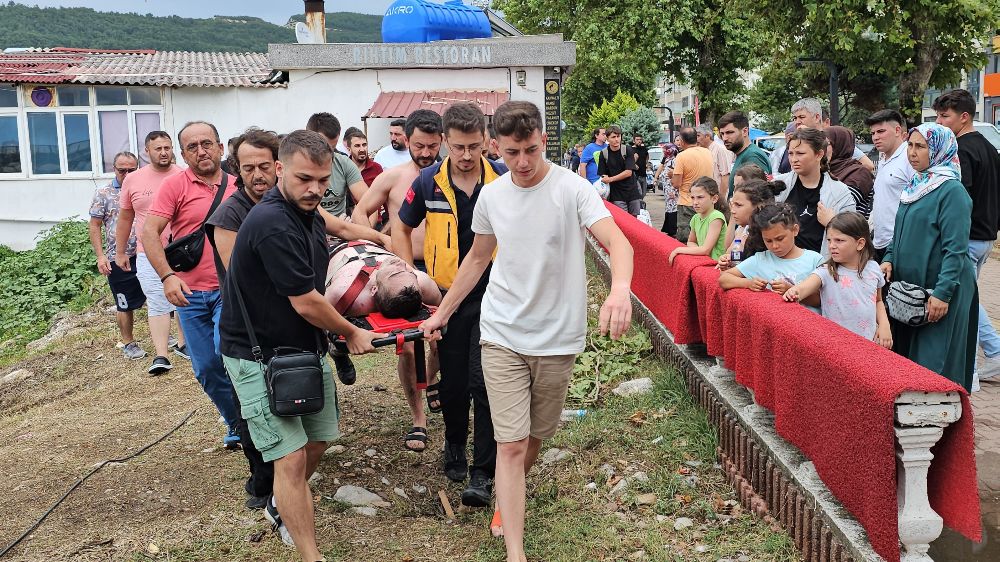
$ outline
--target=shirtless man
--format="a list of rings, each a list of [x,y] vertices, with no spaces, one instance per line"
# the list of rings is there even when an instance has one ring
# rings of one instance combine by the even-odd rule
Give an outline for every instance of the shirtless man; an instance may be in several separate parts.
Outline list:
[[[334,250],[328,268],[325,297],[345,317],[363,317],[377,311],[387,318],[407,318],[415,316],[424,304],[434,306],[440,303],[442,296],[435,281],[425,273],[415,269],[406,262],[380,246],[366,240],[353,243],[345,243]],[[406,344],[398,364],[399,377],[413,418],[413,425],[404,438],[404,448],[416,452],[423,452],[427,442],[426,417],[416,385],[415,361],[413,344]],[[338,376],[342,380],[355,378],[355,371],[349,356],[332,353]]]
[[[443,128],[441,117],[435,112],[428,110],[415,110],[407,119],[404,127],[411,162],[391,167],[378,176],[356,205],[351,220],[360,225],[372,226],[371,218],[382,205],[387,205],[391,225],[398,223],[398,212],[409,189],[421,170],[435,164],[441,147]],[[416,375],[412,345],[408,344],[397,365],[398,375],[414,419],[414,430],[426,429],[426,417],[419,393],[416,388]],[[428,377],[427,402],[432,412],[440,411],[437,386],[434,380],[437,369],[435,346],[432,346],[428,359],[427,373]],[[423,224],[412,232],[412,247],[414,263],[418,270],[426,271],[423,252],[424,238],[424,228]],[[420,451],[426,449],[426,431],[410,431],[404,446],[409,450]]]
[[[326,299],[347,317],[358,317],[377,312],[388,318],[405,318],[415,315],[419,310],[421,304],[436,306],[442,297],[436,283],[424,272],[414,269],[406,262],[375,243],[360,241],[356,246],[346,243],[335,249],[328,266]],[[376,264],[373,271],[366,272],[366,259]],[[360,292],[351,289],[356,283],[361,285]]]
[[[415,110],[406,121],[405,130],[408,140],[408,148],[412,162],[386,170],[374,180],[370,188],[356,205],[352,215],[352,222],[373,227],[370,218],[382,205],[387,205],[390,218],[390,224],[398,219],[398,213],[407,192],[421,170],[434,164],[438,156],[442,141],[442,121],[438,114],[429,110]],[[414,261],[417,269],[424,270],[423,263],[424,225],[413,230],[412,243]]]

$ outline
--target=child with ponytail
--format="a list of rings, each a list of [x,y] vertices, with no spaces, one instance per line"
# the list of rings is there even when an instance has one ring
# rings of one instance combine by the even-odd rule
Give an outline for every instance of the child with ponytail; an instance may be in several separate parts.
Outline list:
[[[677,255],[706,255],[717,260],[726,250],[725,238],[727,206],[725,200],[721,197],[719,187],[715,180],[705,175],[696,179],[692,184],[690,190],[693,208],[696,214],[690,220],[690,232],[686,246],[677,248],[671,252],[668,263],[672,264]]]

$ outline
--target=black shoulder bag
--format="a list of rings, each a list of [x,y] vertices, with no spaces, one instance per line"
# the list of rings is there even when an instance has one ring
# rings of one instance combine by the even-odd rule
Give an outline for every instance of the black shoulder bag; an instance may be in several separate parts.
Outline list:
[[[324,406],[324,375],[321,355],[323,347],[318,328],[313,328],[316,344],[316,352],[307,351],[290,347],[278,347],[274,349],[274,355],[265,365],[261,348],[256,338],[242,295],[237,279],[233,277],[233,285],[240,310],[249,335],[253,357],[261,366],[264,373],[270,409],[275,416],[284,417],[293,417],[313,414],[322,410]],[[307,231],[306,240],[312,262],[312,251]]]
[[[213,203],[201,225],[194,231],[175,240],[172,235],[164,251],[168,263],[172,270],[178,272],[185,272],[194,269],[200,261],[203,253],[206,233],[205,224],[218,207],[226,190],[228,177],[223,170],[221,183],[214,198]]]

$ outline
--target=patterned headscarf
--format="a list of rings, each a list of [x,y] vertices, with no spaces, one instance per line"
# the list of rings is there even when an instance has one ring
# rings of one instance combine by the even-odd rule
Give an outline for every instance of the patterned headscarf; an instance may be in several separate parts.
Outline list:
[[[923,197],[950,179],[961,180],[961,169],[959,164],[957,139],[950,129],[934,123],[925,123],[909,130],[910,135],[916,131],[926,138],[929,150],[929,167],[925,170],[916,172],[909,183],[903,190],[901,196],[901,203],[911,203]]]

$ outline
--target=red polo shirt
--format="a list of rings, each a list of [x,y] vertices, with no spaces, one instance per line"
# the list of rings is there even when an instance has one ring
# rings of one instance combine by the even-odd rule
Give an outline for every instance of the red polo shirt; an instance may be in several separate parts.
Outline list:
[[[175,239],[186,235],[201,227],[211,206],[218,187],[199,180],[189,168],[164,180],[149,211],[149,214],[165,218],[170,222],[171,231]],[[211,291],[219,289],[219,285],[210,244],[206,238],[202,256],[198,265],[190,271],[176,273],[192,290]],[[227,174],[228,180],[222,200],[228,198],[236,190],[235,177]]]
[[[379,164],[370,158],[366,162],[365,166],[360,171],[364,182],[370,187],[377,176],[383,172],[383,167]]]

